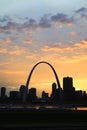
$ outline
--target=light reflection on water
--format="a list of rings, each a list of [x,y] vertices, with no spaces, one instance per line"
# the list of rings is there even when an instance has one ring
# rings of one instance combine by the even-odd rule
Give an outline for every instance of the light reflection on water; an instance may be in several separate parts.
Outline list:
[[[33,105],[35,106],[31,105],[15,105],[12,104],[8,105],[0,105],[0,109],[37,109],[35,110],[43,109],[41,110],[50,109],[63,110],[87,110],[87,107],[83,107],[79,106],[81,107],[75,106],[76,107],[71,106],[67,106],[61,105],[62,106],[56,105],[54,106],[50,105],[44,105],[46,106],[40,105]]]
[[[77,110],[87,110],[87,107],[77,107]]]

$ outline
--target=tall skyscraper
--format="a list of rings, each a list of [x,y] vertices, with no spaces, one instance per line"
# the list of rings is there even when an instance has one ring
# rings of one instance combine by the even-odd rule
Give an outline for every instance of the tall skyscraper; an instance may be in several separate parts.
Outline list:
[[[1,98],[4,99],[6,98],[6,89],[7,88],[3,87],[1,89]]]
[[[52,93],[55,93],[57,88],[57,86],[55,82],[52,84]]]
[[[37,98],[36,93],[36,88],[30,88],[29,91],[29,96],[28,96],[31,101],[32,99],[32,101],[36,99]]]
[[[63,80],[63,89],[64,95],[64,99],[68,101],[74,100],[75,94],[75,88],[73,86],[73,78],[71,77],[64,77]]]
[[[25,85],[21,85],[19,91],[19,95],[20,99],[23,99],[25,91]]]
[[[65,91],[71,89],[73,86],[73,81],[72,77],[64,77],[63,80],[63,90]]]
[[[59,100],[59,92],[56,84],[55,81],[52,85],[52,89],[51,100],[54,102],[58,102]]]

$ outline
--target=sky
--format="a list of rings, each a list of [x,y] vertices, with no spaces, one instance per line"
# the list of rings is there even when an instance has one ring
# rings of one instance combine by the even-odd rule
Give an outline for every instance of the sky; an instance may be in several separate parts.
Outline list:
[[[72,0],[74,1],[66,0],[60,0],[62,1],[54,0],[17,0],[0,0],[0,87],[6,87],[8,93],[13,90],[19,90],[21,84],[25,85],[29,74],[33,66],[37,63],[41,61],[46,61],[50,63],[55,69],[58,75],[61,86],[63,86],[63,78],[68,76],[73,78],[73,84],[76,90],[81,90],[87,92],[87,0]],[[56,82],[55,77],[52,71],[48,65],[44,64],[40,64],[35,70],[32,75],[30,82],[29,88],[34,87],[37,89],[37,95],[41,97],[41,93],[44,89],[45,92],[51,93],[52,88],[51,86],[53,82]]]

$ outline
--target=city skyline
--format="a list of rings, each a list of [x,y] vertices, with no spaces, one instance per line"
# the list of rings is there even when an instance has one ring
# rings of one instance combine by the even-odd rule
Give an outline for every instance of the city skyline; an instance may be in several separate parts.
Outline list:
[[[53,82],[51,86],[51,92],[50,94],[45,91],[47,90],[43,90],[41,93],[41,96],[38,96],[37,91],[38,90],[34,87],[29,86],[31,87],[29,87],[25,85],[22,85],[20,86],[18,91],[9,91],[9,95],[6,95],[6,91],[7,91],[5,87],[1,87],[0,90],[0,103],[48,103],[46,104],[52,103],[54,104],[59,103],[63,103],[61,104],[68,103],[83,103],[83,104],[87,103],[87,95],[86,91],[78,90],[77,91],[73,85],[73,78],[71,77],[63,77],[63,88],[61,88],[59,84],[61,83],[57,83]]]
[[[21,91],[22,93],[22,100],[23,100],[25,96],[25,91],[27,96],[27,94],[31,94],[30,93],[29,91],[33,89],[37,92],[35,92],[37,97],[37,98],[41,98],[43,94],[42,95],[43,92],[48,95],[49,98],[52,94],[53,90],[52,86],[54,86],[54,90],[56,87],[57,92],[58,90],[61,91],[65,91],[66,90],[68,92],[67,90],[70,88],[73,88],[70,90],[73,90],[79,94],[79,93],[83,95],[86,94],[87,96],[87,94],[86,90],[77,89],[79,90],[77,90],[74,86],[74,81],[73,77],[68,76],[61,78],[63,79],[62,82],[62,87],[59,80],[59,85],[60,85],[59,87],[57,82],[52,82],[50,87],[50,91],[49,92],[45,89],[41,88],[40,92],[39,92],[37,87],[33,86],[34,87],[30,86],[30,84],[29,82],[27,87],[26,84],[19,84],[21,85],[17,88],[19,89],[14,89],[10,90],[6,87],[4,86],[0,87],[1,91],[0,89],[0,95],[2,98],[4,94],[4,98],[5,96],[10,97],[10,93],[16,93],[17,95],[17,97],[20,93]],[[59,92],[55,93],[58,95],[59,95]],[[67,93],[68,94],[72,95],[69,93],[71,92]],[[27,89],[25,88],[28,87]],[[13,97],[15,97],[14,95]],[[29,74],[30,76],[30,73]]]
[[[78,90],[87,90],[87,33],[87,22],[86,24],[87,18],[87,1],[79,0],[72,0],[74,1],[66,0],[60,0],[62,1],[54,0],[36,0],[38,1],[32,0],[33,1],[25,0],[21,0],[17,1],[13,0],[4,0],[0,2],[0,87],[4,86],[9,90],[18,90],[21,84],[25,84],[29,73],[32,67],[37,63],[41,61],[46,61],[50,63],[55,69],[59,77],[60,83],[62,87],[62,77],[69,76],[74,78],[74,87]],[[53,73],[47,65],[43,64],[37,67],[33,74],[30,83],[30,87],[37,87],[39,94],[44,88],[48,92],[50,92],[50,87],[52,82],[55,82],[55,78]]]

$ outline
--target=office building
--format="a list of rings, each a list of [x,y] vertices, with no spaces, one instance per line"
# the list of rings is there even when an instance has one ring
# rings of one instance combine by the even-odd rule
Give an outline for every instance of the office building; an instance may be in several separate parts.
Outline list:
[[[25,91],[25,85],[21,85],[19,91],[19,98],[22,99],[23,99]]]
[[[30,88],[29,91],[29,95],[28,96],[31,101],[33,101],[37,98],[36,93],[36,88]]]
[[[6,98],[6,89],[7,88],[3,87],[1,89],[1,98],[4,99]]]
[[[11,100],[15,100],[19,99],[19,92],[17,91],[10,91],[10,98]]]
[[[73,78],[71,77],[64,77],[63,80],[63,90],[64,98],[67,102],[68,101],[74,100],[75,96],[75,88],[73,86]]]
[[[48,99],[48,93],[47,93],[44,91],[42,91],[42,100],[43,100],[47,101]]]

